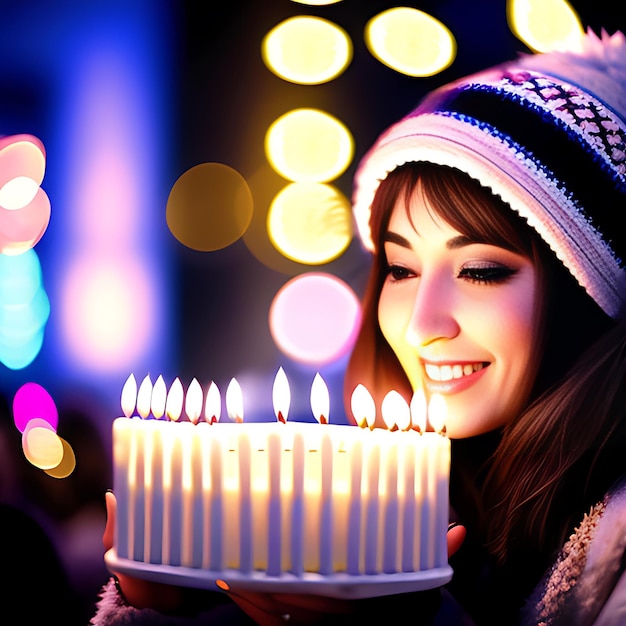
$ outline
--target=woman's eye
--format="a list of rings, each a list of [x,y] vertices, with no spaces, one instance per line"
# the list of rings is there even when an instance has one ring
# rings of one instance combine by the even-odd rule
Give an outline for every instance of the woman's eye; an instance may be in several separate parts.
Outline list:
[[[395,281],[399,281],[407,278],[415,274],[405,267],[397,265],[390,265],[387,269],[387,273],[390,278]]]
[[[459,277],[472,282],[486,284],[500,283],[505,281],[518,272],[517,270],[503,265],[490,265],[471,266],[462,268],[459,273]]]

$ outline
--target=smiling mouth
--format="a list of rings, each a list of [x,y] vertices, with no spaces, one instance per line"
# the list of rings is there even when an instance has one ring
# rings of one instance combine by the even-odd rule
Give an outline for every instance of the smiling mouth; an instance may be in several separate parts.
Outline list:
[[[431,380],[436,381],[446,381],[463,378],[483,369],[489,363],[482,362],[474,363],[437,365],[430,363],[425,363],[424,366],[427,377]]]

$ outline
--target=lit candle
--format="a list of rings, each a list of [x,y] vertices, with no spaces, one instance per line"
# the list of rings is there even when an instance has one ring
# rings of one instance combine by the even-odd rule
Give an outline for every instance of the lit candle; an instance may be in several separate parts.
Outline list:
[[[194,496],[196,492],[195,486],[198,482],[198,469],[192,461],[196,456],[193,451],[197,441],[195,429],[202,411],[203,401],[203,394],[202,389],[197,379],[193,377],[186,394],[184,404],[186,414],[189,422],[181,424],[182,428],[177,429],[177,433],[180,437],[182,457],[182,492],[183,496],[182,517],[182,530],[181,564],[190,567],[194,566],[194,555],[193,546],[201,521],[198,517],[200,512]],[[197,520],[194,525],[194,516]]]
[[[173,543],[180,541],[176,537],[176,531],[180,531],[180,527],[177,521],[180,503],[174,501],[179,499],[180,490],[172,488],[176,484],[175,477],[177,470],[173,461],[175,444],[174,437],[177,431],[169,423],[162,439],[163,453],[162,461],[163,477],[163,543],[162,548],[163,562],[172,565],[179,555]],[[181,381],[177,377],[170,387],[166,401],[166,412],[168,420],[176,422],[180,417],[183,405],[184,393]],[[176,511],[171,509],[178,504]]]
[[[120,558],[128,558],[130,554],[129,547],[129,527],[131,511],[130,502],[130,486],[129,481],[134,480],[134,475],[123,463],[114,463],[114,489],[118,506],[115,528],[115,545],[117,553]],[[114,458],[125,459],[130,459],[131,418],[135,411],[137,396],[137,384],[134,375],[130,374],[123,387],[121,397],[122,414],[128,419],[116,420],[114,424],[114,440],[113,454]]]
[[[441,444],[436,446],[437,455],[435,460],[437,485],[436,498],[440,501],[447,502],[449,496],[447,470],[450,464],[450,448],[447,439],[444,434],[446,414],[447,407],[443,396],[434,393],[429,402],[428,418]],[[435,566],[440,567],[448,563],[447,537],[440,532],[436,537],[435,550]],[[442,506],[436,510],[435,527],[439,529],[447,525],[449,520],[448,509]]]

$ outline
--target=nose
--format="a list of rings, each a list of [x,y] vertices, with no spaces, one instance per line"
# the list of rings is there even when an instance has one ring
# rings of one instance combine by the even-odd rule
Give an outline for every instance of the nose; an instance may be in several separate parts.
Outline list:
[[[427,276],[423,274],[419,283],[406,333],[406,338],[409,344],[415,347],[426,346],[440,340],[447,340],[456,337],[461,330],[455,314],[455,302],[454,285],[439,276]]]

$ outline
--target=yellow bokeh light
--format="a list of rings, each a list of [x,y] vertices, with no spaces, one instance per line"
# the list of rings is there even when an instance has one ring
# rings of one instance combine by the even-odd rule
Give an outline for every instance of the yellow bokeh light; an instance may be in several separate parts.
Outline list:
[[[262,44],[262,57],[267,67],[278,76],[288,81],[299,84],[319,84],[332,80],[342,73],[352,60],[353,48],[350,38],[344,30],[330,21],[315,16],[296,16],[285,20],[272,29],[265,37]]]
[[[447,68],[455,58],[457,46],[455,38],[446,26],[428,14],[410,7],[394,7],[378,14],[368,21],[365,28],[365,41],[371,54],[385,65],[403,74],[416,77],[431,76]]]
[[[74,470],[76,466],[76,459],[74,451],[70,444],[64,438],[58,437],[63,447],[63,455],[59,464],[52,468],[44,470],[46,471],[44,472],[52,477],[60,479],[68,477]]]
[[[308,264],[319,264],[329,262],[342,254],[352,240],[351,207],[349,200],[333,186],[317,183],[292,183],[279,192],[270,206],[267,220],[269,236],[276,248],[289,258],[298,262]]]
[[[320,110],[304,108],[290,111],[277,119],[268,129],[265,140],[266,157],[275,171],[285,178],[294,182],[328,182],[340,176],[349,166],[354,154],[354,143],[352,135],[345,125],[332,116]]]
[[[36,426],[24,429],[22,439],[23,453],[31,464],[41,469],[50,469],[58,466],[63,457],[63,445],[60,438],[54,430],[48,427]]]
[[[576,12],[566,0],[507,0],[507,18],[511,31],[532,50],[536,52],[547,52],[553,50],[579,50],[581,45],[581,38],[584,34],[584,29]]]
[[[253,207],[252,195],[245,179],[238,171],[224,164],[212,162],[197,165],[184,172],[177,180],[170,191],[166,208],[166,221],[171,232],[180,243],[196,251],[216,251],[227,247],[239,239],[249,226],[252,217]]]

